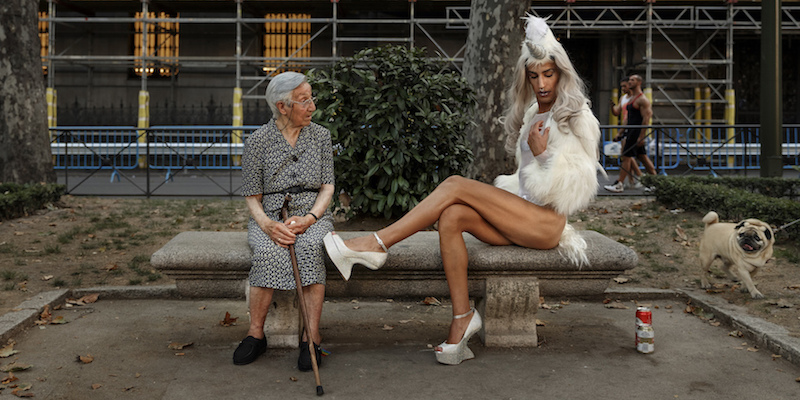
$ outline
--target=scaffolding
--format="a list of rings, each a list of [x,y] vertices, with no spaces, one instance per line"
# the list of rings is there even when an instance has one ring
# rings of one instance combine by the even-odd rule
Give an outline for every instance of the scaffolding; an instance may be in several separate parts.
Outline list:
[[[371,44],[402,43],[413,47],[422,39],[434,46],[432,51],[458,71],[462,67],[470,7],[445,7],[445,18],[419,18],[415,16],[416,1],[408,1],[407,18],[340,18],[338,1],[332,0],[330,18],[287,18],[276,15],[254,18],[243,16],[243,8],[249,0],[235,0],[235,14],[229,17],[172,17],[149,12],[150,0],[141,0],[141,9],[137,17],[59,16],[56,11],[57,0],[47,0],[47,15],[40,16],[40,24],[46,25],[46,46],[42,60],[47,76],[48,97],[55,99],[56,77],[62,64],[111,64],[146,70],[155,66],[186,67],[214,65],[235,65],[234,102],[261,98],[262,89],[271,75],[262,66],[271,64],[276,70],[329,65],[342,57],[342,45],[354,42]],[[656,113],[665,117],[655,122],[700,124],[733,123],[735,113],[733,83],[734,36],[736,32],[759,32],[761,7],[738,5],[729,0],[724,6],[657,6],[652,2],[636,6],[621,6],[611,3],[603,5],[577,5],[570,3],[548,6],[538,5],[531,11],[541,16],[550,16],[548,23],[557,35],[613,33],[643,37],[646,45],[638,47],[642,53],[642,62],[645,72],[646,91],[655,107],[670,108],[672,112]],[[153,26],[207,24],[235,26],[235,52],[229,56],[203,56],[161,55],[158,50],[163,43],[147,44],[149,34],[142,35],[144,51],[129,55],[67,54],[73,45],[61,46],[62,52],[56,53],[57,28],[59,24],[138,24],[143,32],[150,32]],[[282,56],[248,55],[243,33],[262,23],[313,23],[317,30],[308,32],[303,43],[298,43],[292,53]],[[359,25],[397,26],[396,35],[375,37],[365,36],[349,36],[344,28]],[[800,6],[783,6],[781,28],[785,34],[800,34]],[[464,43],[460,46],[442,45],[429,26],[443,26],[447,29],[462,29]],[[324,33],[328,42],[317,46],[330,46],[330,55],[316,56],[305,50],[314,42],[319,42]],[[140,100],[148,102],[148,73],[140,73]],[[716,104],[726,110],[723,118],[712,118],[711,107]],[[147,121],[140,121],[140,127],[147,127]],[[686,41],[687,32],[695,39]],[[55,121],[55,109],[50,120]]]

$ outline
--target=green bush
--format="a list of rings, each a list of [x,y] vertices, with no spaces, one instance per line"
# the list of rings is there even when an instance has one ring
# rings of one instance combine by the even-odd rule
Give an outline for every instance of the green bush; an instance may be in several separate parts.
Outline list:
[[[800,218],[800,203],[790,198],[797,192],[799,179],[767,178],[735,178],[674,177],[647,175],[641,181],[646,185],[655,187],[656,199],[661,203],[703,213],[710,211],[716,211],[722,220],[737,221],[747,218],[756,218],[778,227]],[[779,237],[800,238],[800,221],[775,235]],[[780,192],[780,197],[773,197],[766,195]],[[770,182],[774,186],[771,191],[768,186]],[[757,182],[764,179],[766,182]]]
[[[318,99],[314,119],[331,130],[335,154],[336,190],[343,190],[351,196],[349,215],[356,213],[386,217],[399,216],[410,210],[448,176],[463,173],[473,158],[466,136],[476,102],[473,91],[460,74],[446,70],[446,64],[425,58],[425,49],[386,46],[363,50],[352,57],[344,58],[329,68],[309,71],[309,79]]]
[[[33,211],[43,208],[46,205],[58,201],[65,190],[65,186],[57,184],[24,184],[6,183],[0,185],[0,220],[15,218],[27,215]]]

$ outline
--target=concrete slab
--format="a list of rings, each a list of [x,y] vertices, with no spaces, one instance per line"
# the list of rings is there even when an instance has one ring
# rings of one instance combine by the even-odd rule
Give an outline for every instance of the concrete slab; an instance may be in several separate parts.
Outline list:
[[[653,300],[656,349],[652,355],[638,354],[634,348],[634,304],[626,300],[629,309],[608,309],[600,302],[571,302],[554,310],[540,310],[537,316],[544,325],[538,328],[540,347],[528,349],[485,348],[475,337],[470,344],[477,358],[452,367],[436,364],[431,348],[445,337],[452,309],[446,306],[426,306],[414,301],[339,301],[326,303],[322,322],[323,346],[332,353],[322,359],[321,377],[326,399],[530,399],[597,399],[640,398],[665,399],[798,398],[800,367],[755,345],[753,340],[729,336],[730,326],[715,326],[682,312],[685,300],[678,298]],[[3,366],[13,361],[33,366],[15,374],[21,383],[31,383],[36,398],[59,399],[161,399],[316,398],[313,374],[300,372],[296,369],[296,350],[271,350],[249,366],[233,366],[232,353],[248,327],[244,300],[206,299],[177,300],[161,299],[112,300],[102,298],[95,304],[55,312],[70,321],[66,324],[32,328],[15,335],[17,355],[0,360]],[[227,312],[239,318],[237,326],[222,327],[219,323]],[[78,355],[91,355],[95,360],[87,364],[77,361]],[[172,342],[191,345],[181,350],[169,349]],[[4,389],[0,398],[11,398],[10,389]]]

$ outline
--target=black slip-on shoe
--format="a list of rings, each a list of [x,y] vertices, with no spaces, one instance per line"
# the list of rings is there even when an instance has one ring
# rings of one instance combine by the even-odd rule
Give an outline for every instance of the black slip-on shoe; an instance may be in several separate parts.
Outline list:
[[[253,362],[261,355],[265,353],[267,348],[267,338],[257,339],[251,336],[247,336],[239,345],[235,351],[233,357],[233,363],[236,365],[245,365]]]
[[[300,354],[298,358],[298,370],[305,372],[313,370],[312,363],[308,342],[300,342]],[[314,344],[315,352],[317,363],[317,368],[321,367],[322,355],[321,349],[320,345]]]

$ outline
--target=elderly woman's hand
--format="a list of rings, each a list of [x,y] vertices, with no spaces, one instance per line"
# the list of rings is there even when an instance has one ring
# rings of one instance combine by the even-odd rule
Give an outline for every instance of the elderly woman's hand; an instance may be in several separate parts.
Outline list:
[[[295,235],[304,233],[311,225],[313,225],[316,221],[313,216],[308,215],[303,216],[292,216],[285,222],[287,226]]]
[[[286,248],[290,245],[294,244],[296,236],[292,229],[289,228],[287,224],[289,221],[285,223],[270,220],[264,224],[259,223],[259,225],[264,232],[277,244],[282,247]]]

